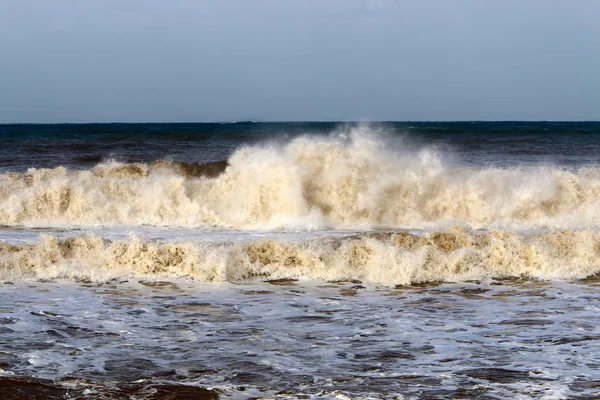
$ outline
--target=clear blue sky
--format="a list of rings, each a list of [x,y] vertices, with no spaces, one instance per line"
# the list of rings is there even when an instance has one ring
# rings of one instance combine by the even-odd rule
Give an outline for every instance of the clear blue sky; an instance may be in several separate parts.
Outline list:
[[[413,0],[68,0],[0,0],[0,122],[75,122],[297,120],[600,120],[600,0]]]

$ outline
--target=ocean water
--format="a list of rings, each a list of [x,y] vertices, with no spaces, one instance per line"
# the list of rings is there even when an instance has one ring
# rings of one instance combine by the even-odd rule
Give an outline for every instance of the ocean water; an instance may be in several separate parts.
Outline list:
[[[0,398],[152,399],[157,398],[351,398],[580,399],[600,398],[600,165],[600,122],[275,123],[242,122],[231,124],[150,124],[0,125]]]

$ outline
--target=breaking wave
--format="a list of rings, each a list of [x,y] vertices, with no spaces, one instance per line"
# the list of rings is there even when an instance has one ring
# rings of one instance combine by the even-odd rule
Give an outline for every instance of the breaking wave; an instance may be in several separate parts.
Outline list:
[[[82,235],[66,239],[43,235],[37,243],[16,245],[0,242],[0,279],[6,281],[28,279],[57,279],[103,281],[111,279],[189,279],[203,282],[214,281],[234,282],[249,279],[313,279],[329,281],[358,280],[379,285],[406,285],[427,282],[449,282],[476,279],[515,277],[542,279],[579,279],[600,273],[600,232],[564,230],[543,233],[519,234],[509,231],[471,232],[459,226],[444,233],[426,233],[418,235],[404,232],[386,233],[362,233],[345,237],[333,237],[291,242],[264,239],[244,242],[184,242],[176,243],[144,240],[134,236],[124,240],[112,241],[91,235]]]
[[[240,229],[347,229],[410,228],[429,229],[461,224],[474,228],[570,228],[600,226],[600,169],[593,167],[569,170],[554,167],[462,168],[446,161],[443,153],[434,149],[409,149],[363,126],[344,133],[323,137],[308,136],[296,138],[284,144],[268,144],[240,148],[226,161],[204,164],[180,163],[161,161],[151,164],[127,164],[111,161],[100,164],[90,170],[69,170],[63,167],[48,169],[31,169],[23,173],[4,173],[0,175],[0,224],[11,226],[117,226],[144,225],[194,227],[222,227]]]

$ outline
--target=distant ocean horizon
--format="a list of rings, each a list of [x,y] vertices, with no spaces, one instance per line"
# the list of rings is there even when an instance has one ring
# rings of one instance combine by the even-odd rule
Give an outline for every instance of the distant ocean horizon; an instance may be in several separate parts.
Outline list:
[[[332,124],[336,126],[347,124],[364,124],[368,125],[389,124],[399,126],[409,126],[415,124],[419,125],[426,124],[437,124],[441,125],[446,124],[450,125],[457,124],[508,124],[512,125],[551,124],[594,124],[600,122],[600,120],[589,119],[581,120],[509,120],[481,120],[477,119],[471,120],[274,120],[246,119],[248,120],[180,121],[80,121],[29,122],[4,122],[0,121],[0,125],[7,126],[41,126],[46,125],[50,126],[89,125],[225,125],[262,124],[266,125],[273,124],[284,125],[313,124]]]
[[[242,121],[231,123],[102,123],[0,124],[0,396],[75,398],[271,398],[594,398],[600,386],[600,326],[600,122],[539,121],[271,122]]]

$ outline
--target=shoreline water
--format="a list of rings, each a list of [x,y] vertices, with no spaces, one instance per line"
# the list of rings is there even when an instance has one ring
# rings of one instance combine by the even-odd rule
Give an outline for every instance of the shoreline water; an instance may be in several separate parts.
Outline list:
[[[154,387],[169,387],[176,391],[210,389],[223,398],[300,398],[306,395],[327,398],[392,398],[396,396],[438,398],[477,398],[521,396],[536,398],[588,398],[594,394],[599,380],[595,347],[600,337],[597,326],[598,308],[590,305],[600,299],[597,279],[571,283],[533,281],[514,279],[388,288],[349,282],[292,281],[246,282],[240,284],[175,282],[38,283],[8,285],[2,290],[4,379],[32,379],[34,388],[52,383],[51,394],[70,389],[73,396],[87,391],[87,396],[117,398],[128,390],[142,398],[153,398]]]

